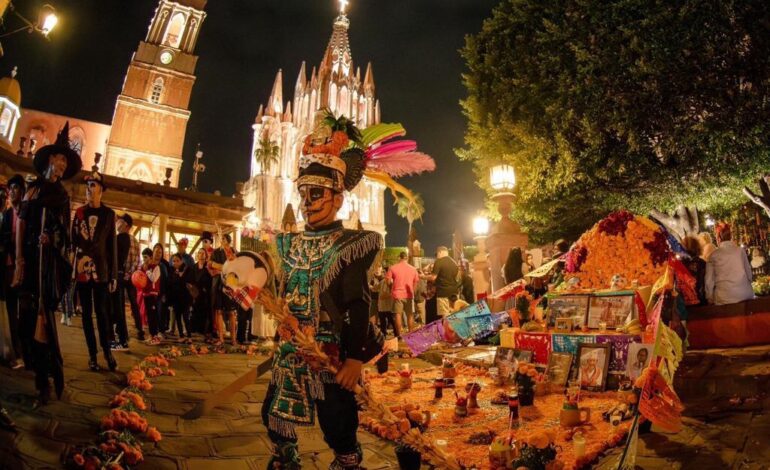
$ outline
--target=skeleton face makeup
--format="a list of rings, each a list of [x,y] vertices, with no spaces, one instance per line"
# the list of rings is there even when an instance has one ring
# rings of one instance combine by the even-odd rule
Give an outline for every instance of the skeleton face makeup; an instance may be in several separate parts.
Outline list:
[[[95,181],[88,181],[86,184],[86,202],[91,203],[99,204],[101,200],[103,189],[99,183]]]
[[[343,195],[323,187],[306,185],[299,188],[301,203],[300,207],[304,219],[310,228],[321,227],[329,224],[335,221],[337,212],[341,208],[343,200]]]

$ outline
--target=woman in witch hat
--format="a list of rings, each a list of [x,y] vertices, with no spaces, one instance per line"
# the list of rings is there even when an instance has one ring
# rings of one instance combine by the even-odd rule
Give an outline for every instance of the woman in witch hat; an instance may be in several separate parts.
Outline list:
[[[71,266],[68,261],[70,216],[70,198],[62,183],[78,174],[82,166],[80,156],[68,145],[69,123],[67,122],[54,143],[40,148],[34,156],[33,163],[39,177],[29,185],[20,208],[16,242],[16,265],[14,285],[19,286],[19,298],[21,338],[32,346],[36,388],[39,394],[35,406],[45,405],[49,397],[49,376],[53,376],[56,395],[60,398],[64,386],[63,371],[63,362],[56,329],[55,312],[71,280]]]

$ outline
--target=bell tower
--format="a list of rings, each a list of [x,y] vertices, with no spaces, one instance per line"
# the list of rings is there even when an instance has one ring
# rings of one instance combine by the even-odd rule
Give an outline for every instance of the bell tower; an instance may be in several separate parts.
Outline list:
[[[187,124],[190,116],[189,103],[191,93],[195,80],[195,69],[198,57],[194,53],[201,26],[206,16],[204,10],[207,0],[160,0],[145,40],[141,41],[129,65],[122,91],[117,100],[107,150],[105,172],[112,175],[154,183],[161,183],[167,178],[167,170],[171,169],[170,184],[177,188],[182,164],[182,153]]]

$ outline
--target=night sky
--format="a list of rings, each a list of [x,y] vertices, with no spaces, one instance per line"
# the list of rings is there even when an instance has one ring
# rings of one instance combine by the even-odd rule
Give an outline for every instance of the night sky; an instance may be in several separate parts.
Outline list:
[[[403,179],[404,184],[424,196],[427,212],[417,230],[425,248],[431,251],[437,244],[450,244],[452,231],[459,228],[469,241],[471,218],[483,205],[483,192],[475,185],[471,165],[459,162],[452,149],[462,146],[465,121],[458,102],[466,95],[460,76],[465,67],[458,51],[464,44],[464,34],[477,32],[498,0],[351,0],[348,10],[351,26],[349,31],[354,62],[363,68],[371,60],[384,122],[402,122],[421,149],[436,158],[438,169],[433,174]],[[284,101],[290,101],[301,62],[305,60],[309,69],[319,64],[328,41],[339,4],[334,0],[210,0],[196,52],[199,59],[185,146],[181,186],[189,185],[196,144],[200,142],[208,169],[201,179],[201,190],[233,194],[235,182],[248,179],[252,126],[259,105],[267,101],[278,68],[284,69]],[[6,54],[0,61],[0,72],[6,74],[17,64],[22,88],[22,106],[109,124],[131,55],[146,34],[157,0],[46,0],[59,10],[60,22],[48,42],[40,36],[23,33],[1,40]],[[406,222],[396,215],[391,196],[386,195],[388,245],[404,245],[406,238]],[[33,17],[38,2],[34,0],[16,0],[19,10]],[[8,16],[6,29],[17,28],[17,19]]]

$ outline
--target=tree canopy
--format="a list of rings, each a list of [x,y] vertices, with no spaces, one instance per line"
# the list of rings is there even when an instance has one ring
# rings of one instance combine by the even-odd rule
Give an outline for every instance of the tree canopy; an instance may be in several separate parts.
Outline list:
[[[770,168],[770,2],[763,0],[576,0],[569,1],[502,0],[478,34],[467,37],[462,53],[468,69],[462,78],[469,94],[462,104],[468,123],[465,148],[457,150],[459,157],[474,162],[480,185],[488,190],[488,167],[504,162],[514,165],[518,180],[513,215],[537,242],[576,236],[612,209],[624,208],[644,214],[654,208],[669,210],[684,203],[718,215],[744,201],[740,188]]]

